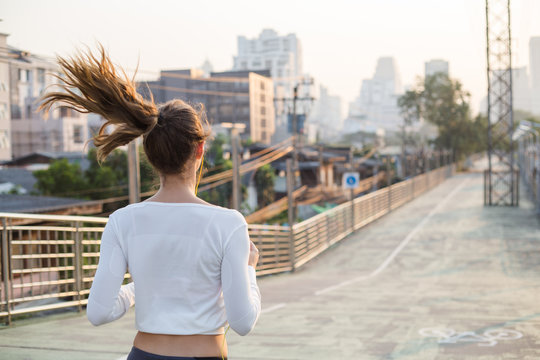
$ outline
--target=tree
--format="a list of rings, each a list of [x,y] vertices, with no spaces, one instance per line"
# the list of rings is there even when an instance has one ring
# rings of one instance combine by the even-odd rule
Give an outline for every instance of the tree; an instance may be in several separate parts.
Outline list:
[[[471,117],[470,104],[470,94],[465,90],[460,82],[450,78],[446,74],[438,73],[419,80],[414,88],[399,98],[398,103],[406,125],[410,125],[418,120],[423,119],[437,127],[438,135],[433,144],[438,149],[449,149],[453,151],[455,160],[461,160],[467,155],[477,151],[485,150],[487,143],[487,121],[481,116],[477,116],[473,121]]]
[[[90,164],[84,175],[88,185],[87,191],[92,199],[102,199],[124,195],[126,190],[120,186],[127,186],[127,156],[124,151],[117,149],[112,152],[101,165],[98,163],[96,155],[97,151],[94,147],[88,151],[87,158]],[[110,189],[106,191],[103,190]]]
[[[255,174],[255,182],[257,190],[257,201],[260,209],[261,208],[268,205],[274,201],[275,195],[274,187],[275,177],[274,169],[268,164],[266,164],[258,169]]]
[[[160,182],[158,174],[150,163],[145,152],[144,153],[144,149],[141,145],[138,150],[139,151],[140,167],[141,194],[153,190],[158,190]]]
[[[37,181],[35,187],[40,191],[42,195],[53,196],[57,196],[76,197],[76,193],[85,189],[86,189],[87,185],[80,168],[79,164],[70,164],[67,159],[60,159],[52,162],[48,169],[34,171],[33,174]]]
[[[205,162],[204,167],[207,171],[205,175],[208,176],[227,170],[232,169],[232,162],[223,158],[223,147],[226,142],[226,137],[222,134],[218,134],[212,141],[209,148],[205,154]],[[204,200],[210,203],[226,207],[230,206],[230,200],[232,196],[232,182],[228,182],[213,188],[199,193],[198,195]]]

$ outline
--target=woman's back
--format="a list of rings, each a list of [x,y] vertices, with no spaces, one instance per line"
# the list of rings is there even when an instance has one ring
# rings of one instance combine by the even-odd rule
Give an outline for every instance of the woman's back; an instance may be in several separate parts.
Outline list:
[[[252,296],[259,297],[253,268],[246,265],[249,254],[249,240],[246,221],[239,212],[215,206],[191,203],[168,203],[147,201],[126,206],[112,214],[102,239],[103,244],[111,254],[109,266],[99,268],[109,270],[111,274],[96,274],[96,278],[109,278],[113,281],[124,274],[126,266],[132,276],[135,286],[137,330],[149,333],[182,335],[199,334],[222,334],[227,321],[239,334],[245,334],[251,330],[260,311],[259,304]],[[108,296],[99,289],[93,287],[89,301],[89,317],[103,315],[102,308],[110,308],[99,299],[100,295]],[[93,285],[104,283],[96,280]]]

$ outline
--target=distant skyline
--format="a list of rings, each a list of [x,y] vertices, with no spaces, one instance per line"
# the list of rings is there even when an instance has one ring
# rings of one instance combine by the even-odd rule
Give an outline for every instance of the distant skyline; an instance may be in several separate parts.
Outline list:
[[[37,0],[3,0],[0,4],[0,32],[9,33],[8,44],[37,54],[50,56],[72,54],[75,48],[86,44],[92,47],[98,41],[104,44],[115,62],[127,69],[135,68],[138,60],[140,69],[155,72],[155,76],[141,72],[141,77],[150,79],[156,77],[159,70],[195,67],[201,66],[205,59],[209,59],[216,72],[231,69],[237,49],[237,36],[257,37],[264,28],[272,28],[282,35],[294,32],[302,42],[304,70],[329,89],[330,93],[342,96],[344,108],[359,94],[362,80],[373,77],[378,57],[391,56],[395,58],[404,86],[414,85],[417,76],[424,76],[424,62],[434,59],[443,59],[449,62],[451,77],[459,79],[472,94],[471,105],[475,112],[486,92],[485,0],[407,0],[355,1],[337,0],[332,2],[275,0],[268,8],[250,0],[213,1],[207,0],[185,2],[174,0],[156,0],[151,2],[139,0],[92,1],[76,0],[41,1]],[[540,36],[540,22],[536,21],[540,12],[540,0],[512,0],[513,63],[515,67],[528,65],[528,44],[530,36]]]

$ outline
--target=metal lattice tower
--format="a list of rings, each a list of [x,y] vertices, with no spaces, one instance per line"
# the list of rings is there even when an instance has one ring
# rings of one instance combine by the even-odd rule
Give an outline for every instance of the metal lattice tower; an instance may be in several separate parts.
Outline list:
[[[502,206],[514,206],[518,204],[518,187],[517,173],[514,169],[513,143],[512,139],[513,127],[512,80],[510,9],[510,0],[486,0],[487,67],[488,83],[488,153],[489,167],[485,174],[485,205]]]

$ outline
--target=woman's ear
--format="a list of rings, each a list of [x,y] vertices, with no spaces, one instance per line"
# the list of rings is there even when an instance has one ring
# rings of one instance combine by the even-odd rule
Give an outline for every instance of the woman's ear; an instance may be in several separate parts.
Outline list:
[[[204,141],[200,143],[199,143],[196,148],[196,158],[199,159],[203,156],[204,152],[204,147],[205,143]]]

